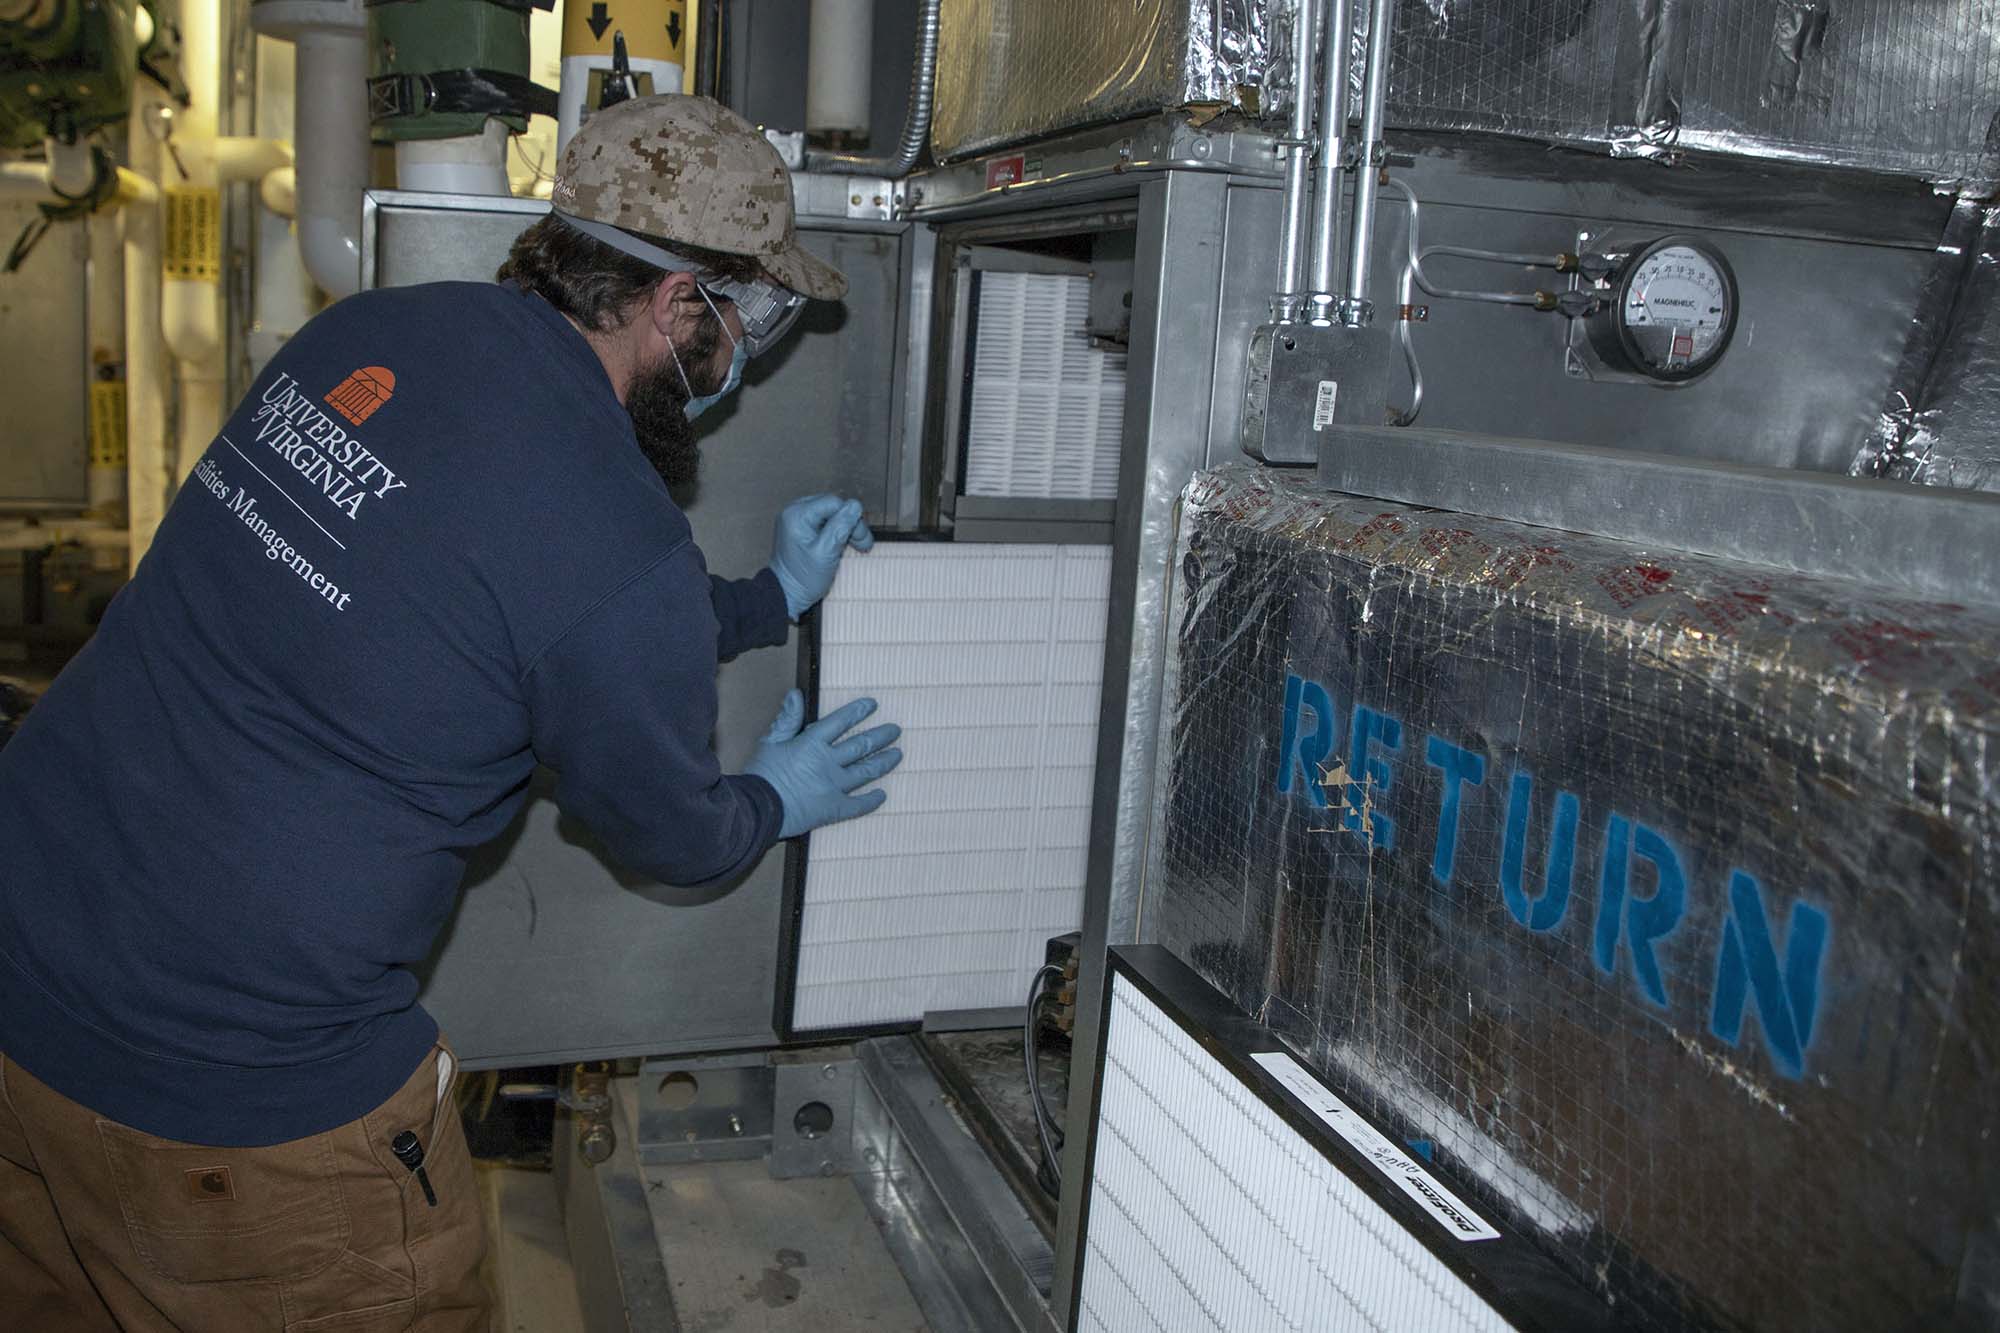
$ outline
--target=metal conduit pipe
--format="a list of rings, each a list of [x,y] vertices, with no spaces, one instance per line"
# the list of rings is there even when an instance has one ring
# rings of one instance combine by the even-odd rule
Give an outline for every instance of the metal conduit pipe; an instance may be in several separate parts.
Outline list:
[[[1318,34],[1320,0],[1293,0],[1292,25],[1294,60],[1293,100],[1287,138],[1281,225],[1279,289],[1273,301],[1273,315],[1278,323],[1296,322],[1305,282],[1305,249],[1308,224],[1314,93],[1314,50]]]
[[[1336,251],[1340,222],[1341,180],[1345,150],[1348,78],[1351,40],[1351,0],[1327,0],[1319,123],[1319,143],[1312,226],[1311,265],[1311,294],[1308,300],[1308,314],[1312,324],[1330,325],[1337,316],[1338,292]]]
[[[924,0],[919,16],[917,57],[913,68],[905,124],[899,149],[893,156],[869,157],[822,153],[808,153],[807,164],[810,170],[875,177],[898,178],[908,175],[920,157],[929,139],[934,103],[934,88],[942,0]]]
[[[1379,190],[1376,160],[1382,145],[1394,9],[1394,0],[1371,0],[1361,138],[1345,300],[1341,314],[1344,323],[1354,327],[1371,322],[1373,311],[1368,299],[1374,224]]]

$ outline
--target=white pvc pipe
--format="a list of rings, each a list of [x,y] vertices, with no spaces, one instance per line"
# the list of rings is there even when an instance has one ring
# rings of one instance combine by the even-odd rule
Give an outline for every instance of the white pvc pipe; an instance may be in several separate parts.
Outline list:
[[[186,477],[219,430],[226,377],[222,286],[219,274],[211,277],[164,277],[161,284],[161,332],[174,359],[178,388],[178,437],[172,471],[174,483]],[[194,3],[180,6],[181,68],[188,92],[188,103],[176,119],[173,137],[190,190],[219,190],[217,149],[218,109],[222,94],[221,5]]]
[[[127,489],[126,459],[100,457],[95,447],[100,406],[97,396],[101,370],[112,384],[124,378],[127,340],[124,322],[124,251],[117,212],[102,209],[86,220],[89,246],[88,275],[86,284],[92,394],[89,457],[87,467],[89,515],[123,522]],[[102,424],[111,431],[125,432],[127,423],[113,419]]]
[[[478,135],[426,140],[398,140],[394,147],[398,189],[452,194],[509,195],[511,191],[506,169],[508,127],[501,121],[489,117]]]
[[[865,138],[869,130],[874,19],[874,0],[812,0],[810,11],[806,127],[809,132],[837,131]]]
[[[271,171],[262,177],[259,184],[259,197],[265,208],[287,220],[295,218],[297,211],[297,181],[295,168],[285,167]]]
[[[37,200],[53,201],[54,197],[49,185],[47,167],[44,163],[24,161],[0,162],[0,200],[14,201]]]
[[[166,424],[168,409],[168,368],[161,337],[160,210],[155,201],[126,206],[121,215],[124,231],[125,354],[127,385],[127,500],[131,568],[136,569],[163,517],[168,493]],[[145,125],[154,100],[150,92],[135,93],[128,133],[130,169],[147,180],[157,175],[161,149]]]
[[[334,300],[352,294],[360,288],[360,232],[362,199],[370,177],[370,148],[366,85],[368,62],[365,28],[319,28],[300,33],[297,39],[297,111],[294,137],[297,161],[297,225],[302,260],[313,281]]]
[[[52,190],[71,199],[79,199],[88,195],[96,180],[96,168],[89,141],[81,138],[65,143],[53,137],[45,140],[48,183]]]

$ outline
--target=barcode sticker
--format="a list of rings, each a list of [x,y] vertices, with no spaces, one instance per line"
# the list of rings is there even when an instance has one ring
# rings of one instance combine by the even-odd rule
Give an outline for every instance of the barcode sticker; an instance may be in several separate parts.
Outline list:
[[[1415,1158],[1369,1124],[1290,1056],[1282,1052],[1253,1053],[1250,1058],[1280,1082],[1329,1127],[1443,1226],[1448,1232],[1461,1241],[1497,1240],[1501,1234],[1428,1172]]]
[[[1323,380],[1318,383],[1313,420],[1313,427],[1316,433],[1322,431],[1334,421],[1338,386],[1336,381]]]

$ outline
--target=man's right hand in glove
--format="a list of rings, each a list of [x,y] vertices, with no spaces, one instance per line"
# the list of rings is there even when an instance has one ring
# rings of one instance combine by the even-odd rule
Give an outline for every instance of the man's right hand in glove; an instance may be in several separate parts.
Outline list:
[[[804,701],[801,692],[792,690],[745,771],[763,778],[779,793],[784,813],[780,837],[791,838],[822,826],[872,812],[887,799],[882,790],[852,794],[893,770],[903,757],[900,750],[888,748],[900,737],[900,727],[884,724],[843,739],[844,734],[872,714],[877,706],[873,699],[857,699],[803,729]]]

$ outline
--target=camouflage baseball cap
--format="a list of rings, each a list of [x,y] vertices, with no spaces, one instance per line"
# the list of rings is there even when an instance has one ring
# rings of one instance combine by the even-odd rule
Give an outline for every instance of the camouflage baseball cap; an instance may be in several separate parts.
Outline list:
[[[594,113],[572,137],[560,160],[551,199],[558,213],[633,232],[757,259],[774,280],[809,297],[835,301],[848,290],[844,275],[800,246],[796,233],[790,177],[776,149],[744,118],[706,97],[670,94],[631,99]]]

